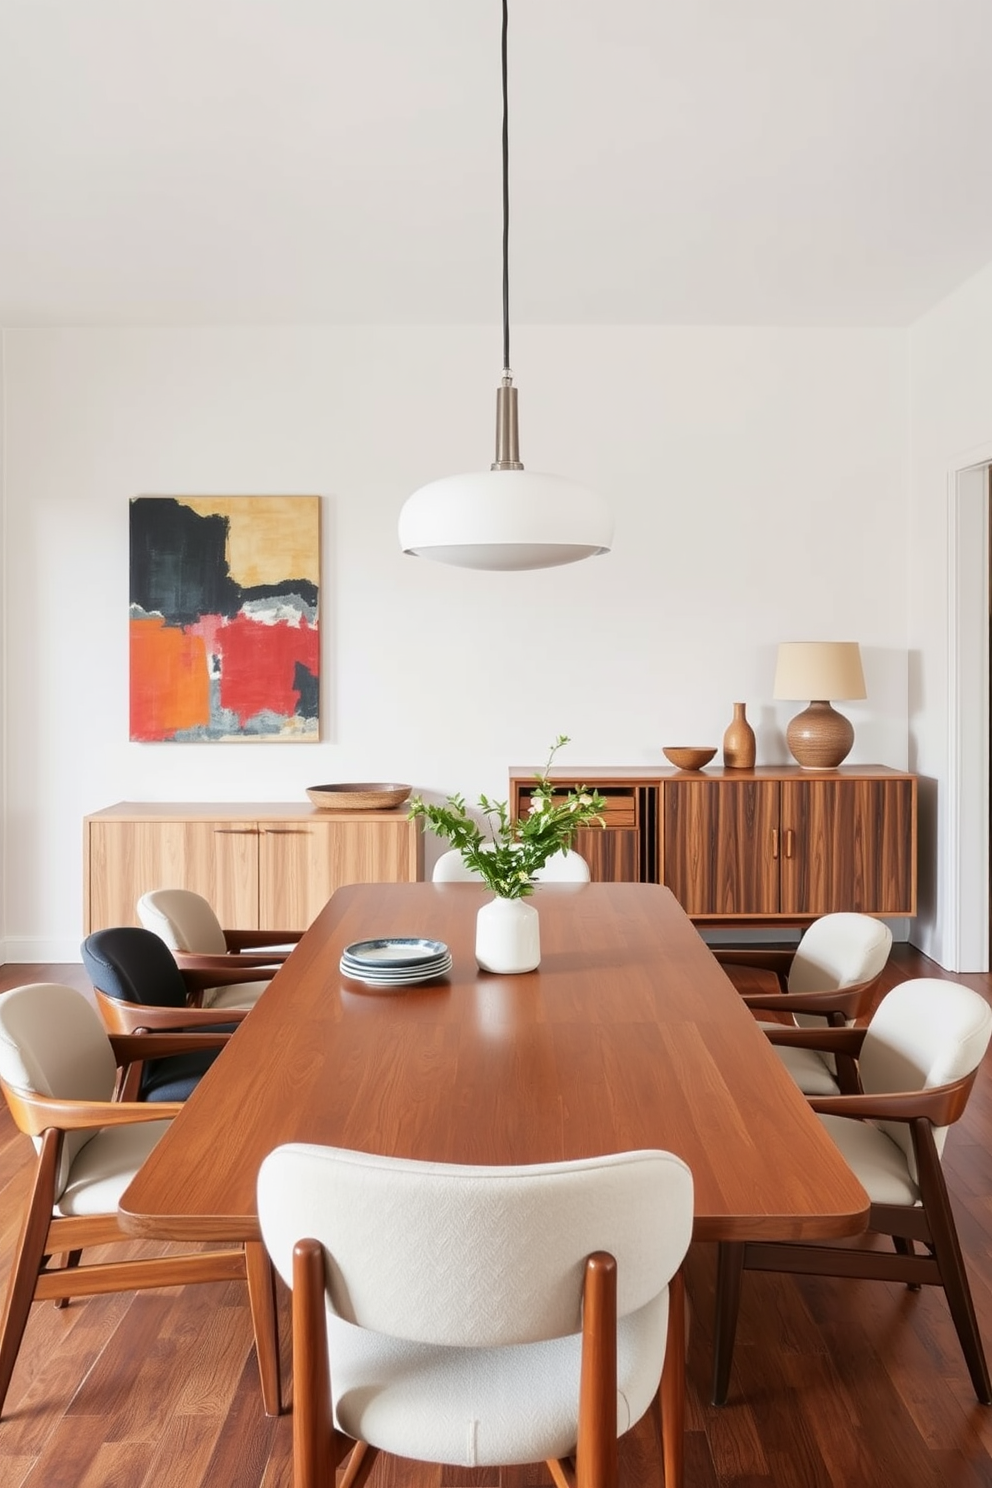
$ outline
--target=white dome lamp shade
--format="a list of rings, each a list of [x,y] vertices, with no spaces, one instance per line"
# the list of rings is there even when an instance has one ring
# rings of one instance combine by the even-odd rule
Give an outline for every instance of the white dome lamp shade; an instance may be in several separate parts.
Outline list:
[[[557,475],[525,471],[519,457],[517,390],[512,384],[509,351],[508,221],[507,0],[502,0],[503,334],[503,373],[497,393],[496,457],[490,469],[440,478],[418,489],[406,501],[399,517],[399,542],[404,553],[455,566],[479,570],[522,571],[560,566],[610,551],[613,539],[613,521],[607,505],[598,494]]]

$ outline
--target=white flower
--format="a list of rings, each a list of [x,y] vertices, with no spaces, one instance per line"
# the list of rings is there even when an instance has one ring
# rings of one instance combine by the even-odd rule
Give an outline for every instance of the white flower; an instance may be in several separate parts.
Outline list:
[[[534,797],[531,802],[529,814],[541,813],[545,808],[547,803],[543,797]]]

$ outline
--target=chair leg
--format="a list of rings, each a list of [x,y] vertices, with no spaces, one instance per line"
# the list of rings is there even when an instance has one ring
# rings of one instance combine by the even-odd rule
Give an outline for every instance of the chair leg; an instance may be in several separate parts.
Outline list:
[[[318,1240],[307,1239],[297,1242],[293,1254],[293,1373],[294,1377],[293,1434],[294,1488],[335,1488],[335,1468],[357,1445],[334,1427],[326,1327],[324,1254]],[[370,1449],[360,1455],[353,1480],[356,1487],[365,1481],[377,1453]]]
[[[685,1287],[681,1267],[671,1281],[669,1291],[669,1315],[665,1358],[658,1398],[661,1416],[661,1438],[665,1488],[682,1488],[684,1477],[684,1446],[686,1386],[685,1369],[686,1338],[685,1331]]]
[[[923,1119],[912,1122],[912,1127],[923,1203],[931,1231],[934,1255],[950,1310],[978,1400],[985,1405],[992,1405],[992,1385],[950,1202],[930,1123]]]
[[[913,1240],[893,1234],[892,1239],[894,1248],[899,1255],[912,1257],[916,1254]],[[921,1289],[921,1284],[914,1282],[908,1282],[907,1290],[918,1293]]]
[[[576,1471],[577,1488],[618,1488],[617,1409],[617,1266],[615,1258],[606,1252],[594,1252],[586,1260],[583,1294],[582,1337]]]
[[[245,1259],[249,1298],[264,1407],[267,1415],[278,1416],[282,1411],[279,1343],[275,1291],[275,1273],[262,1242],[252,1241],[245,1244]]]
[[[33,1299],[52,1217],[55,1179],[61,1146],[61,1134],[53,1128],[45,1132],[28,1206],[11,1269],[0,1327],[0,1411],[1,1415]]]
[[[63,1257],[60,1269],[69,1270],[78,1267],[82,1253],[81,1249],[74,1249],[66,1253]],[[56,1299],[55,1304],[56,1308],[61,1310],[66,1308],[70,1297],[67,1296]]]
[[[739,1310],[745,1255],[744,1242],[720,1242],[718,1246],[716,1293],[716,1311],[714,1333],[714,1357],[711,1399],[713,1405],[720,1406],[726,1403]]]
[[[339,1488],[363,1488],[379,1454],[378,1449],[370,1448],[366,1442],[358,1441],[351,1452],[339,1484]]]

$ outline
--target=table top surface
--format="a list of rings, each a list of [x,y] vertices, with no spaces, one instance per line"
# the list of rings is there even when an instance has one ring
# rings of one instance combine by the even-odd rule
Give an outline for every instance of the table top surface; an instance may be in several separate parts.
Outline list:
[[[868,1198],[818,1123],[729,981],[667,888],[643,884],[543,885],[530,902],[539,910],[542,960],[536,972],[511,976],[480,972],[474,958],[475,916],[489,893],[473,884],[352,885],[336,892],[122,1196],[120,1220],[130,1233],[183,1239],[257,1239],[255,1182],[263,1155],[283,1141],[315,1142],[411,1158],[493,1165],[553,1161],[652,1146],[677,1152],[694,1171],[696,1239],[831,1238],[864,1229]],[[437,983],[391,990],[368,989],[341,976],[341,949],[360,939],[398,935],[441,939],[452,949],[453,970]]]

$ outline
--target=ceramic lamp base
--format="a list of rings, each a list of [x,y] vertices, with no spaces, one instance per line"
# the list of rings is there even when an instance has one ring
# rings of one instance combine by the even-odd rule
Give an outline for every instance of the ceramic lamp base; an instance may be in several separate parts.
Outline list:
[[[850,752],[854,741],[854,729],[849,720],[833,708],[829,701],[816,700],[790,721],[786,734],[787,744],[796,761],[805,769],[824,770],[837,768]]]

